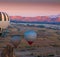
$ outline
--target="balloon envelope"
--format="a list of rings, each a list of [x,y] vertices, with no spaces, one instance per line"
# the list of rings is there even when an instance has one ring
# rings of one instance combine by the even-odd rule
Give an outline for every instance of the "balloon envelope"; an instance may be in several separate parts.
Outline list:
[[[10,24],[10,20],[8,14],[4,12],[0,12],[0,29],[6,29]]]
[[[24,34],[24,38],[28,41],[28,43],[31,45],[33,42],[37,37],[37,33],[35,31],[31,30],[28,31],[27,30]]]
[[[18,35],[13,35],[11,39],[12,44],[16,47],[20,44],[21,37]]]

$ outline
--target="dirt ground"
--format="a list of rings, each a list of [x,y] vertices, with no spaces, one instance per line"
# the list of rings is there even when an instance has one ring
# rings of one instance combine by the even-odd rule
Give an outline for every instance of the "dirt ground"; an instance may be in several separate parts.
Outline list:
[[[15,25],[12,25],[12,26],[8,28],[10,32],[9,33],[7,36],[7,37],[2,38],[4,37],[0,37],[0,53],[4,47],[5,48],[7,43],[11,43],[12,44],[10,40],[11,40],[11,36],[14,35],[21,35],[21,39],[22,38],[19,45],[17,49],[15,49],[16,56],[19,57],[19,56],[26,57],[24,56],[29,57],[30,56],[31,57],[43,55],[46,56],[50,54],[56,55],[60,55],[60,30],[56,30],[52,29],[44,28],[33,27],[18,25],[19,26]],[[35,40],[31,46],[30,46],[26,40],[24,38],[24,32],[28,30],[32,30],[36,31],[38,35],[36,40]]]

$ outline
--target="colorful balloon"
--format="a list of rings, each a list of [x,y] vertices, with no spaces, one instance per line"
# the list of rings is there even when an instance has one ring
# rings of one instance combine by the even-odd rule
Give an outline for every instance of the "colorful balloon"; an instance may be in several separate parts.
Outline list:
[[[17,47],[20,43],[21,39],[20,35],[13,35],[11,39],[11,43],[13,44],[16,49]]]
[[[34,39],[35,41],[37,37],[37,33],[35,31],[31,30],[27,31],[24,33],[24,37],[28,42],[30,46],[34,41]]]

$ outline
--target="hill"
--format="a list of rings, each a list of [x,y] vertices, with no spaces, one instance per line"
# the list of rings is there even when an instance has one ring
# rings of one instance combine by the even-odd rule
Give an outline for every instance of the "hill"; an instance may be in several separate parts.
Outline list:
[[[22,23],[20,22],[29,23],[27,22],[32,23],[42,23],[45,24],[43,23],[52,24],[60,24],[60,16],[40,16],[32,17],[28,17],[16,16],[10,16],[10,18],[11,22]]]

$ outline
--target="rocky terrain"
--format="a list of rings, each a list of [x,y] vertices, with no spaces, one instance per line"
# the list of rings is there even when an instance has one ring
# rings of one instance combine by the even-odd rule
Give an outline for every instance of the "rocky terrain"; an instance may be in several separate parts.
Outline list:
[[[37,27],[29,26],[18,24],[12,24],[8,27],[9,33],[8,32],[7,37],[0,37],[0,51],[3,51],[1,50],[5,48],[7,43],[11,43],[12,45],[11,40],[12,37],[10,36],[15,35],[20,35],[21,40],[19,45],[17,49],[14,50],[17,57],[21,57],[19,56],[23,57],[27,56],[25,57],[30,57],[43,56],[58,56],[56,55],[60,56],[60,30],[56,29],[44,28]],[[24,32],[28,30],[32,30],[36,31],[38,35],[36,40],[35,40],[31,46],[30,46],[26,40],[24,38]]]

